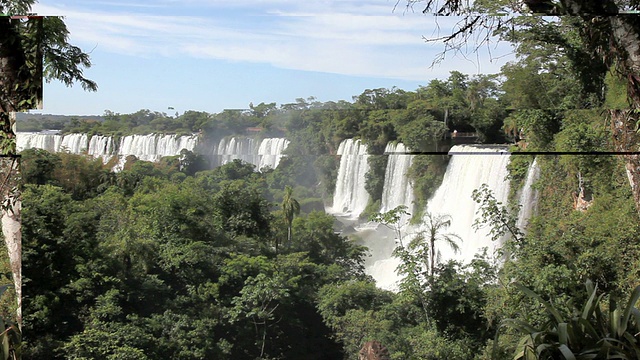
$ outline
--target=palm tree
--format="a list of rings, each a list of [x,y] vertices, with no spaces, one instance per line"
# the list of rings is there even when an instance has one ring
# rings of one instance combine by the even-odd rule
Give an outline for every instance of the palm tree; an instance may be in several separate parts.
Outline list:
[[[429,251],[429,257],[430,267],[429,272],[431,276],[433,276],[436,260],[436,256],[440,257],[440,252],[436,250],[436,242],[445,242],[456,254],[460,249],[456,241],[457,240],[463,241],[457,234],[451,233],[444,233],[451,225],[452,217],[446,214],[433,214],[426,212],[425,217],[426,220],[424,224],[427,228],[421,232],[421,236],[416,237],[412,242],[420,242],[424,240],[428,241]],[[415,247],[415,243],[410,246]]]
[[[282,202],[282,208],[288,232],[287,233],[287,247],[291,246],[292,236],[292,223],[294,216],[300,214],[300,205],[298,201],[293,197],[293,188],[287,185],[284,190],[284,194]],[[276,253],[277,251],[277,240],[276,242]]]
[[[503,127],[502,128],[505,134],[512,138],[514,143],[517,143],[519,132],[517,120],[518,119],[514,116],[508,116],[504,121]]]

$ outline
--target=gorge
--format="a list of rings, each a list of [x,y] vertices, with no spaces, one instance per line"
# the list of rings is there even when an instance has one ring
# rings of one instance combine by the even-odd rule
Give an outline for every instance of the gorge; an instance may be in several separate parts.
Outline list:
[[[509,182],[506,178],[508,174],[507,166],[510,158],[505,146],[485,145],[456,145],[449,150],[450,159],[442,183],[428,202],[425,210],[433,214],[446,214],[452,217],[451,225],[447,231],[458,235],[461,239],[459,253],[454,253],[452,249],[442,246],[438,249],[441,253],[441,261],[452,259],[467,263],[483,248],[487,248],[487,253],[490,258],[495,258],[495,252],[501,244],[492,241],[487,228],[474,231],[473,224],[478,215],[480,205],[473,201],[472,192],[483,184],[487,184],[497,200],[506,205],[509,193]],[[365,183],[361,164],[368,154],[360,147],[351,146],[355,143],[350,139],[343,141],[340,147],[341,161],[333,207],[326,210],[347,221],[357,218],[366,205],[368,198],[364,189]],[[358,224],[356,235],[362,238],[362,243],[371,249],[372,255],[365,263],[367,272],[375,278],[378,286],[388,289],[396,289],[397,281],[401,278],[394,272],[400,261],[391,255],[395,245],[394,234],[383,227],[372,224]],[[395,144],[389,143],[385,152],[388,156],[382,201],[381,212],[385,212],[404,204],[411,214],[414,206],[412,186],[407,175],[408,168],[416,155],[407,154],[407,150],[402,143]],[[520,191],[519,203],[521,210],[518,216],[518,224],[523,230],[528,219],[533,213],[537,199],[536,191],[531,187],[539,175],[538,165],[534,162],[529,169],[526,183]],[[409,218],[400,218],[401,231],[408,237],[426,229],[420,225],[408,225]],[[337,212],[335,203],[340,204]]]
[[[266,138],[261,140],[242,136],[227,137],[217,140],[204,140],[196,135],[185,136],[171,135],[135,135],[125,136],[117,140],[111,137],[85,134],[18,133],[17,141],[18,149],[38,148],[53,152],[67,151],[76,154],[87,154],[106,163],[116,155],[119,160],[116,169],[121,169],[127,155],[135,155],[139,160],[158,161],[161,157],[178,155],[184,149],[209,157],[212,166],[216,167],[237,159],[253,164],[258,169],[265,167],[276,168],[289,142],[283,138]],[[461,236],[460,250],[457,254],[443,245],[440,249],[442,262],[451,258],[468,263],[482,248],[487,247],[490,257],[500,244],[492,242],[486,228],[476,232],[471,226],[476,218],[479,205],[472,200],[471,192],[486,183],[498,200],[506,205],[509,192],[509,181],[505,180],[508,173],[507,166],[510,158],[504,146],[478,145],[457,145],[450,149],[450,159],[442,183],[437,189],[424,210],[435,214],[449,214],[453,219],[448,231]],[[382,288],[395,289],[399,278],[395,271],[399,261],[391,255],[396,243],[393,232],[359,218],[369,203],[370,196],[365,188],[365,178],[369,169],[367,148],[360,140],[346,139],[341,142],[336,155],[340,159],[334,194],[325,211],[356,230],[353,234],[370,249],[371,256],[364,261],[366,270]],[[409,213],[416,211],[413,187],[408,175],[409,168],[417,155],[411,155],[402,143],[388,143],[385,149],[387,160],[380,209],[382,213],[401,205],[406,206]],[[528,170],[529,175],[519,197],[521,208],[518,218],[518,225],[523,228],[534,210],[537,194],[531,187],[539,174],[535,161]],[[423,230],[420,224],[408,226],[409,216],[405,216],[400,223],[407,224],[401,229],[408,237]]]

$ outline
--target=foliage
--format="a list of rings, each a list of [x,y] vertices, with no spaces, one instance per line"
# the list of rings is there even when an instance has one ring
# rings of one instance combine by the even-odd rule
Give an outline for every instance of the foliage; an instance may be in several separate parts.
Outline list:
[[[85,53],[79,48],[68,43],[69,32],[61,17],[51,16],[44,18],[42,44],[42,51],[44,55],[44,76],[47,81],[54,79],[58,80],[67,86],[71,86],[74,83],[80,83],[84,90],[93,91],[97,91],[97,84],[93,81],[86,78],[83,73],[83,68],[89,68],[91,65],[89,55]]]
[[[436,121],[434,116],[427,113],[421,117],[413,120],[400,127],[398,131],[398,137],[410,150],[419,152],[434,151],[438,151],[438,144],[444,137],[448,130],[444,122]]]
[[[322,195],[326,198],[330,198],[333,194],[335,190],[337,175],[338,177],[338,171],[339,163],[336,158],[330,155],[321,155],[315,160],[314,165],[315,168],[322,187],[321,186]]]
[[[522,130],[523,135],[527,143],[527,148],[533,150],[544,150],[549,149],[553,139],[553,135],[559,131],[560,125],[560,120],[557,112],[553,111],[532,109],[530,110],[517,110],[508,116],[515,117],[515,121]]]
[[[234,298],[232,302],[234,306],[230,313],[232,323],[246,318],[251,320],[257,331],[262,326],[262,334],[255,334],[262,337],[260,345],[260,353],[259,357],[263,359],[267,338],[267,333],[270,323],[277,321],[274,314],[283,300],[289,296],[284,279],[277,277],[267,277],[263,272],[254,277],[250,277],[245,280],[245,284],[240,292],[241,296]]]
[[[381,199],[383,193],[388,156],[382,155],[371,155],[367,157],[369,169],[365,176],[365,188],[370,195],[370,199],[374,202]]]
[[[525,334],[519,343],[517,352],[514,359],[554,359],[562,357],[566,359],[590,359],[594,358],[611,359],[636,359],[640,354],[640,346],[635,338],[640,329],[640,312],[635,306],[640,296],[640,286],[635,288],[624,308],[617,307],[615,301],[611,299],[608,313],[601,310],[601,302],[605,294],[597,295],[597,288],[591,281],[587,281],[586,285],[588,298],[582,307],[576,307],[571,315],[563,315],[560,310],[526,287],[516,284],[519,290],[545,307],[545,311],[548,315],[548,321],[540,327],[521,321],[513,319],[505,319],[504,325],[511,327]]]
[[[303,251],[307,253],[310,259],[319,264],[332,265],[337,265],[343,272],[342,276],[349,278],[360,278],[364,276],[364,268],[362,263],[365,255],[365,248],[357,245],[352,241],[338,234],[334,230],[334,223],[335,219],[331,216],[319,211],[313,211],[305,217],[294,218],[293,227],[297,235],[294,240],[292,249],[295,251]]]
[[[281,206],[287,228],[287,242],[286,247],[290,247],[292,242],[292,223],[295,215],[299,215],[300,211],[300,205],[298,201],[293,197],[293,188],[287,185],[284,190],[284,194]],[[277,239],[276,241],[276,252],[277,250]]]
[[[597,316],[605,297],[594,290],[585,294],[575,285],[591,277],[613,298],[632,290],[640,274],[639,226],[621,160],[603,156],[537,156],[543,174],[538,186],[541,201],[525,237],[515,225],[515,211],[498,202],[485,185],[473,193],[481,208],[475,227],[490,227],[494,241],[509,234],[508,258],[500,272],[482,255],[467,264],[436,264],[438,239],[445,235],[448,219],[419,213],[444,178],[447,156],[415,156],[409,175],[417,198],[415,218],[436,220],[424,226],[433,230],[407,240],[403,222],[410,217],[405,206],[370,218],[392,228],[401,246],[396,249],[405,277],[398,294],[380,290],[363,271],[365,249],[335,232],[335,218],[321,212],[297,211],[332,194],[338,167],[336,148],[346,138],[360,138],[372,153],[366,189],[373,195],[368,211],[378,211],[386,165],[382,152],[389,141],[400,141],[415,151],[446,150],[449,131],[475,132],[480,142],[511,140],[530,150],[595,152],[609,149],[609,133],[598,113],[565,110],[620,103],[620,82],[604,73],[610,67],[594,55],[589,33],[598,34],[605,20],[577,18],[548,19],[528,16],[514,18],[496,34],[516,44],[517,59],[496,75],[469,76],[456,71],[414,91],[369,88],[351,102],[321,103],[311,97],[289,104],[261,103],[239,111],[226,110],[218,114],[190,111],[174,116],[148,110],[127,114],[104,113],[103,119],[73,119],[64,130],[117,135],[152,132],[195,133],[210,138],[244,133],[250,126],[262,136],[286,136],[291,142],[279,167],[258,174],[252,165],[237,161],[206,171],[202,159],[189,151],[156,164],[130,159],[118,175],[81,156],[27,151],[23,152],[25,290],[25,358],[141,358],[158,359],[355,358],[364,341],[378,340],[398,359],[456,359],[489,358],[482,350],[494,345],[505,354],[516,346],[513,330],[490,342],[499,320],[536,333],[524,338],[541,357],[559,358],[565,350],[559,335],[564,332],[568,349],[579,355],[597,344],[626,349],[636,323],[635,304]],[[577,180],[594,195],[591,207],[582,213],[572,209]],[[512,184],[523,181],[531,158],[514,155],[509,166]],[[502,10],[507,2],[474,2],[475,9]],[[514,280],[533,290],[515,291]],[[281,251],[277,246],[287,235],[289,246]],[[573,305],[583,302],[588,305],[573,314]],[[544,301],[532,292],[547,294]],[[609,44],[607,36],[595,41]]]
[[[407,212],[407,206],[403,205],[399,205],[399,206],[384,213],[375,213],[369,217],[369,221],[375,222],[379,223],[392,230],[402,248],[403,246],[404,248],[403,241],[405,235],[403,231],[407,223],[402,223],[401,220],[406,220],[406,216],[411,215],[411,214]]]
[[[349,359],[356,359],[358,351],[366,341],[375,337],[376,333],[380,333],[384,325],[380,323],[378,312],[384,305],[390,303],[393,297],[391,293],[378,289],[371,281],[349,281],[341,283],[326,285],[320,289],[317,307],[325,323],[332,328],[336,338],[342,342]]]
[[[410,251],[416,251],[424,257],[424,245],[428,245],[428,256],[424,259],[428,258],[430,262],[429,269],[429,275],[433,276],[435,266],[439,260],[440,256],[440,252],[436,250],[436,242],[443,242],[452,249],[456,254],[460,248],[456,241],[463,241],[458,235],[444,232],[451,226],[452,217],[447,214],[434,214],[427,212],[424,217],[423,223],[424,229],[420,231],[416,237],[410,241],[408,247]]]
[[[473,191],[472,196],[474,201],[480,205],[480,217],[475,220],[473,226],[476,230],[484,227],[489,226],[491,238],[494,242],[500,240],[503,236],[508,235],[511,239],[513,246],[517,247],[522,245],[523,235],[521,231],[516,224],[516,218],[517,214],[515,210],[510,210],[500,202],[496,200],[491,191],[485,183],[480,188]]]
[[[523,186],[525,182],[528,172],[533,161],[533,156],[528,156],[518,151],[519,149],[512,145],[512,154],[509,159],[509,163],[507,166],[508,173],[507,178],[509,181],[509,203],[517,202],[516,195]],[[514,157],[513,152],[518,152]]]
[[[171,173],[145,162],[137,162],[111,180],[105,178],[101,191],[73,193],[77,183],[84,182],[80,177],[70,178],[68,187],[53,186],[67,163],[34,151],[27,156],[33,167],[38,161],[52,167],[51,172],[32,167],[28,179],[36,184],[25,184],[23,221],[25,294],[25,325],[31,330],[25,338],[25,358],[166,358],[191,359],[197,358],[248,359],[274,357],[303,358],[342,357],[342,351],[336,342],[329,339],[330,331],[314,307],[319,289],[326,283],[365,278],[362,266],[364,249],[332,231],[334,218],[323,213],[312,213],[294,218],[291,225],[296,234],[290,250],[276,256],[269,245],[284,229],[284,220],[271,213],[272,205],[267,202],[264,176],[242,163],[232,163],[211,171],[199,172],[195,177],[187,175],[177,181]],[[116,180],[123,174],[135,175],[135,187]],[[92,161],[79,157],[76,165],[81,169]]]
[[[70,87],[73,83],[80,83],[85,90],[96,91],[97,87],[96,83],[83,76],[83,69],[91,66],[89,56],[80,49],[68,43],[68,30],[62,19],[54,16],[46,17],[26,17],[33,3],[32,1],[16,1],[6,4],[0,4],[0,9],[4,13],[24,16],[12,18],[5,16],[0,20],[0,56],[3,60],[2,69],[2,76],[3,90],[0,96],[0,107],[3,113],[38,108],[42,99],[42,76],[48,81],[55,79]]]
[[[493,287],[497,276],[495,267],[488,262],[486,255],[478,256],[468,265],[464,265],[451,261],[437,266],[430,282],[430,290],[426,296],[427,312],[438,330],[449,337],[456,339],[467,339],[474,342],[474,346],[481,346],[485,341],[493,336],[494,328],[490,326],[485,314],[485,308],[488,297],[487,288]]]
[[[22,349],[22,333],[18,324],[8,319],[4,317],[0,317],[0,355],[3,360],[14,360],[21,359]],[[0,286],[0,297],[3,297],[6,291],[11,285],[6,285]]]
[[[606,94],[604,103],[602,108],[611,109],[625,109],[630,107],[629,100],[627,96],[626,85],[623,79],[614,75],[610,72],[608,72],[605,78]]]
[[[605,128],[600,115],[598,111],[586,111],[572,111],[565,114],[561,131],[555,135],[554,140],[556,150],[562,152],[584,153],[584,155],[575,155],[570,157],[564,156],[559,159],[563,167],[567,169],[569,173],[575,176],[579,176],[584,179],[588,183],[583,185],[588,191],[593,191],[591,184],[598,173],[606,173],[605,169],[609,169],[611,166],[612,157],[606,156],[593,156],[594,153],[609,151],[610,147],[608,139],[611,135],[607,128]]]
[[[411,166],[407,174],[414,190],[416,204],[415,208],[419,210],[414,215],[414,219],[420,219],[422,214],[420,209],[425,208],[427,202],[433,195],[442,182],[445,173],[449,158],[448,156],[434,155],[418,155],[413,158]]]

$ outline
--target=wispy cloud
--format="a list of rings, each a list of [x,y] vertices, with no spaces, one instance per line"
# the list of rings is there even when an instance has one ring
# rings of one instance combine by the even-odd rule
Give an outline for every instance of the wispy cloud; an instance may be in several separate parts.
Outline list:
[[[118,2],[110,2],[108,10],[101,7],[93,9],[56,5],[39,4],[33,8],[42,15],[65,15],[73,41],[84,47],[98,46],[102,50],[135,56],[152,57],[156,56],[209,58],[235,62],[267,63],[281,68],[325,72],[349,75],[385,77],[412,80],[427,79],[427,69],[436,53],[442,49],[442,44],[425,44],[422,36],[435,36],[439,26],[444,33],[453,26],[455,20],[442,18],[437,25],[433,18],[397,9],[393,12],[394,2],[382,1],[367,5],[355,0],[332,1],[250,0],[225,1],[211,0],[191,0],[172,4],[171,0],[158,2],[160,8],[182,7],[182,14],[190,9],[204,9],[200,14],[176,16],[151,8],[135,12],[127,5],[113,8]],[[437,71],[446,74],[455,63],[451,62]],[[465,60],[454,62],[475,72]]]

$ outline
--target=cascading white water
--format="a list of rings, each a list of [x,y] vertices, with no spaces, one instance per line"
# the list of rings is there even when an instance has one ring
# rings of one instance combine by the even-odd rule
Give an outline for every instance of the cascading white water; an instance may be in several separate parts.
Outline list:
[[[389,154],[385,173],[385,177],[380,212],[383,213],[393,209],[400,205],[405,205],[409,213],[413,213],[414,192],[407,174],[411,165],[414,155],[405,154],[407,150],[403,143],[394,144],[390,143],[386,145],[385,154]]]
[[[18,152],[28,149],[34,148],[35,149],[42,149],[51,152],[59,152],[61,143],[63,138],[61,135],[53,134],[48,134],[28,132],[18,132],[16,135],[16,146]]]
[[[282,156],[283,151],[288,147],[289,141],[283,138],[267,138],[262,140],[258,149],[258,156],[260,160],[257,169],[261,169],[265,167],[269,167],[275,169],[278,165]]]
[[[256,141],[255,139],[246,137],[228,137],[220,140],[212,153],[212,161],[214,167],[223,165],[237,159],[252,164],[259,170],[265,167],[276,168],[282,157],[283,151],[287,148],[289,141],[283,138],[266,138],[260,141]]]
[[[214,152],[214,166],[218,166],[223,165],[237,159],[250,163],[255,165],[257,156],[255,150],[254,139],[250,138],[231,137],[229,138],[223,138],[219,143],[217,147],[217,151]]]
[[[36,133],[28,133],[18,132],[17,137],[17,151],[33,148],[43,149],[52,152],[61,152],[65,151],[75,154],[87,154],[96,158],[102,158],[105,163],[115,154],[115,148],[113,138],[99,135],[95,135],[90,138],[85,134],[68,134],[64,135]],[[142,160],[151,161],[158,161],[161,157],[178,155],[183,148],[193,151],[198,141],[197,136],[157,135],[134,135],[122,137],[117,154],[122,164],[127,155],[133,155]]]
[[[88,149],[87,153],[92,156],[96,158],[101,158],[105,164],[113,155],[115,151],[114,143],[112,138],[110,137],[99,135],[93,135],[89,141]]]
[[[43,149],[52,152],[67,152],[75,154],[80,154],[87,153],[92,156],[89,146],[89,137],[85,134],[70,134],[64,135],[41,133],[18,132],[16,136],[17,140],[16,141],[17,150],[20,151],[32,148]]]
[[[88,136],[85,134],[68,134],[64,135],[60,145],[60,149],[57,151],[65,151],[74,154],[79,154],[86,153],[88,146]]]
[[[415,155],[404,154],[408,151],[402,143],[395,144],[389,143],[386,147],[385,152],[388,156],[380,213],[384,213],[401,205],[407,206],[407,212],[413,213],[414,193],[407,174]],[[392,252],[396,245],[395,234],[383,226],[379,226],[375,231],[377,236],[373,237],[365,232],[361,235],[372,256],[366,263],[366,272],[375,279],[378,287],[390,290],[397,290],[396,282],[399,278],[394,274],[399,262],[397,258],[392,257]],[[402,226],[402,233],[407,231],[411,215],[401,216],[398,224]]]
[[[457,255],[446,244],[436,244],[438,250],[441,254],[441,260],[454,259],[463,262],[468,263],[482,247],[487,247],[491,256],[499,244],[492,242],[487,229],[482,229],[476,232],[472,226],[476,218],[479,205],[472,200],[472,192],[483,184],[487,184],[492,191],[496,199],[506,204],[509,190],[509,182],[504,180],[507,174],[508,154],[504,152],[505,148],[493,146],[478,146],[461,145],[453,147],[450,151],[451,158],[442,183],[428,202],[426,211],[436,214],[449,214],[452,219],[451,225],[445,232],[456,234],[462,238],[462,242],[458,242],[461,251]],[[402,278],[395,272],[400,262],[395,256],[376,261],[366,271],[375,278],[378,287],[396,291],[398,281]],[[403,232],[407,235],[405,239],[405,246],[410,237],[425,229],[423,224],[413,227],[406,227]]]
[[[341,156],[336,187],[334,194],[332,207],[326,209],[327,212],[336,215],[357,218],[366,207],[369,199],[369,195],[365,188],[365,176],[369,169],[368,160],[368,153],[365,145],[361,144],[360,140],[346,139],[341,142],[338,149],[337,155]]]
[[[528,168],[527,176],[520,195],[519,201],[520,209],[518,214],[517,225],[521,231],[525,231],[529,220],[533,214],[537,206],[538,200],[538,191],[531,186],[540,178],[540,169],[537,163],[537,158],[535,158]]]
[[[33,148],[43,149],[52,152],[60,152],[65,151],[76,154],[81,154],[85,153],[95,158],[101,158],[105,164],[112,157],[118,155],[119,163],[114,170],[121,170],[128,155],[135,155],[139,160],[152,161],[158,161],[161,157],[179,155],[183,148],[194,152],[199,141],[197,135],[186,136],[170,135],[134,135],[126,136],[121,139],[117,150],[112,137],[97,135],[89,137],[85,134],[72,134],[62,135],[47,133],[40,133],[18,132],[17,137],[17,151]],[[283,152],[290,142],[283,138],[268,138],[258,141],[251,138],[231,137],[220,141],[213,151],[213,166],[220,166],[236,158],[254,164],[258,170],[264,167],[276,168],[281,160]]]
[[[126,136],[121,139],[120,145],[118,151],[118,155],[120,159],[116,169],[122,169],[126,160],[126,156],[133,155],[140,160],[149,161],[159,161],[162,157],[179,155],[181,150],[185,149],[190,151],[194,151],[198,140],[197,135],[185,136],[148,134],[150,135],[134,135]]]
[[[447,214],[451,216],[452,220],[447,232],[456,234],[461,237],[462,241],[458,243],[461,253],[455,254],[453,250],[444,244],[439,244],[438,249],[441,253],[443,261],[453,259],[467,263],[484,247],[488,247],[488,255],[492,256],[494,252],[501,244],[491,241],[488,228],[474,230],[472,225],[479,214],[480,205],[472,199],[472,193],[483,184],[487,184],[496,200],[506,205],[508,200],[509,183],[506,179],[508,172],[509,155],[505,147],[457,145],[448,152],[452,155],[441,185],[428,202],[426,211],[435,214]]]

